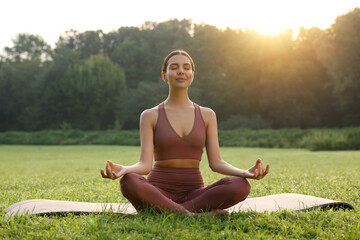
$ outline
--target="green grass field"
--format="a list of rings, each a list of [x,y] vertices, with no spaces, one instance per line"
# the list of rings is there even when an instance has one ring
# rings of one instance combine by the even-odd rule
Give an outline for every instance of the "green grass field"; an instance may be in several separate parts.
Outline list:
[[[348,202],[356,208],[352,211],[320,211],[302,212],[288,211],[273,213],[236,213],[227,217],[223,216],[214,217],[206,216],[180,216],[168,213],[131,216],[106,213],[89,215],[43,216],[23,216],[5,219],[5,208],[19,201],[38,198],[60,200],[99,202],[126,202],[125,198],[121,195],[118,182],[101,178],[99,169],[105,166],[105,161],[109,159],[125,165],[135,163],[138,159],[139,147],[107,146],[18,146],[0,145],[0,207],[1,211],[0,230],[0,239],[175,239],[360,239],[360,151],[324,151],[312,152],[300,149],[231,148],[221,148],[223,159],[242,169],[250,167],[259,156],[271,166],[269,175],[261,181],[250,180],[252,187],[251,197],[290,192],[295,193],[306,194]],[[209,184],[223,176],[211,172],[204,157],[201,167],[205,183]]]

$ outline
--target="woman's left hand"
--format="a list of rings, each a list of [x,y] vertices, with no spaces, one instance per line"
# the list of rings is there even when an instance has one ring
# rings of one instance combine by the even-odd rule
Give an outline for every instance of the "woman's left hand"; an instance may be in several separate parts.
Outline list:
[[[246,178],[250,178],[259,180],[266,176],[268,173],[270,167],[268,163],[267,166],[265,170],[264,171],[262,160],[259,158],[256,162],[256,164],[252,167],[246,171],[246,175],[245,176]]]
[[[125,166],[120,165],[116,164],[109,160],[108,160],[106,164],[106,169],[105,167],[106,172],[106,174],[102,168],[100,171],[103,178],[109,178],[113,180],[114,180],[123,176],[123,175],[127,173],[127,167]]]

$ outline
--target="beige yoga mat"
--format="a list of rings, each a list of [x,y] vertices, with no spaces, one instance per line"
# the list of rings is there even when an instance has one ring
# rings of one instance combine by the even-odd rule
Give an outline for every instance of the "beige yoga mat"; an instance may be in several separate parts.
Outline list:
[[[5,209],[6,217],[17,215],[32,214],[39,215],[60,214],[73,213],[77,214],[84,213],[100,213],[105,211],[123,214],[136,214],[137,212],[131,204],[127,203],[99,203],[79,202],[54,200],[36,199],[17,202],[16,203]],[[269,212],[285,210],[309,210],[317,208],[352,209],[354,207],[347,203],[323,198],[299,194],[289,193],[253,198],[249,198],[228,209],[229,212],[242,212],[250,211],[263,212],[267,211]]]

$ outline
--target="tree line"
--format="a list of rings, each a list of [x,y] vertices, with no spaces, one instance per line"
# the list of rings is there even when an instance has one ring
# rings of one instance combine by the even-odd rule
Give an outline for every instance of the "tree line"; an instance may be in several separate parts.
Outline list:
[[[195,78],[190,90],[190,95],[193,100],[201,105],[210,107],[217,113],[220,129],[231,129],[242,127],[255,129],[262,128],[302,128],[360,126],[360,8],[355,8],[346,14],[338,17],[328,29],[323,30],[316,28],[301,28],[295,40],[290,29],[276,36],[264,36],[253,31],[229,28],[222,30],[208,24],[194,24],[188,19],[181,20],[174,19],[160,23],[146,22],[140,27],[121,27],[117,30],[106,33],[100,30],[80,32],[71,30],[60,36],[53,49],[41,36],[28,34],[18,34],[11,47],[5,47],[0,59],[0,131],[22,130],[31,131],[46,129],[73,129],[91,130],[114,129],[132,129],[137,128],[140,113],[145,109],[156,105],[166,98],[168,89],[166,84],[161,80],[161,67],[163,59],[173,49],[184,49],[193,57],[196,67]]]

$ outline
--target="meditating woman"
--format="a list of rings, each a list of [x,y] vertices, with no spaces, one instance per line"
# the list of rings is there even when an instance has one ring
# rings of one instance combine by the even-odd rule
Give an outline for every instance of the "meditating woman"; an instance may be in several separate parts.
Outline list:
[[[105,173],[101,168],[101,174],[103,178],[116,179],[122,177],[120,181],[120,187],[123,194],[139,212],[148,206],[154,208],[158,211],[166,211],[191,215],[202,212],[211,212],[217,214],[226,214],[226,209],[244,200],[250,192],[250,185],[246,178],[259,179],[263,178],[269,171],[269,164],[264,171],[262,160],[258,159],[253,167],[247,170],[242,170],[231,165],[222,159],[219,149],[216,114],[210,108],[202,107],[191,101],[188,95],[188,90],[194,78],[195,66],[193,61],[189,54],[182,50],[174,50],[164,59],[162,69],[162,77],[169,87],[169,93],[166,100],[153,108],[145,110],[141,115],[140,120],[141,151],[139,160],[136,164],[129,166],[122,166],[107,160]],[[209,165],[212,171],[229,176],[221,179],[205,188],[199,168],[204,146],[205,146]],[[153,157],[155,157],[155,163],[153,167]],[[149,174],[146,179],[142,176]]]

